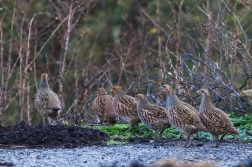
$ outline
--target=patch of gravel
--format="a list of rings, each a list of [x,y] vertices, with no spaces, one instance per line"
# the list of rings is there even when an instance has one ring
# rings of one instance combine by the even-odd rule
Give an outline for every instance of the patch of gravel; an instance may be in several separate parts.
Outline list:
[[[107,167],[111,166],[126,167],[131,166],[132,163],[137,161],[145,166],[150,166],[154,162],[161,159],[175,159],[183,162],[204,161],[209,161],[217,167],[231,167],[236,166],[244,160],[252,159],[252,143],[246,143],[235,141],[230,141],[222,143],[219,148],[212,147],[216,144],[212,141],[196,141],[197,146],[193,148],[184,148],[185,141],[167,139],[156,143],[132,144],[112,146],[95,146],[75,148],[15,148],[17,147],[9,148],[0,148],[0,164],[6,163],[10,165],[32,167],[52,166],[90,167],[100,167],[98,166]]]

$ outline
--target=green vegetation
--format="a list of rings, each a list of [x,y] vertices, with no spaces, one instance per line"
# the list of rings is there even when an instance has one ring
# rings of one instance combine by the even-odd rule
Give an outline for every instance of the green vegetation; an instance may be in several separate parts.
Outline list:
[[[230,115],[230,117],[234,125],[239,131],[240,132],[239,135],[230,135],[226,136],[229,138],[233,138],[241,140],[247,141],[252,139],[252,136],[247,135],[246,132],[252,132],[252,116],[249,114],[240,115],[235,112],[228,112]]]
[[[131,131],[127,132],[129,133],[123,133],[128,130],[130,126],[129,124],[116,124],[113,126],[90,126],[83,126],[85,127],[97,129],[107,134],[111,137],[111,140],[107,143],[108,145],[127,144],[129,139],[136,137],[144,138],[145,137],[154,138],[154,136],[153,132],[146,127],[146,126],[141,123],[139,126],[140,130],[140,134],[135,126]],[[163,133],[163,137],[166,138],[176,138],[180,136],[180,133],[174,128],[173,127],[166,129]]]
[[[87,126],[84,127],[94,128],[99,130],[107,134],[111,137],[111,141],[110,139],[107,144],[110,145],[127,144],[129,139],[136,137],[145,138],[143,137],[148,137],[153,138],[154,136],[153,132],[147,128],[144,124],[141,123],[139,127],[141,132],[139,135],[137,128],[133,128],[130,132],[126,133],[123,133],[131,126],[128,124],[116,124],[113,126],[97,126],[93,127]],[[247,135],[246,132],[248,131],[252,132],[252,116],[248,114],[243,115],[239,116],[236,112],[228,112],[233,123],[235,127],[239,130],[240,134],[236,135],[226,135],[225,138],[228,139],[235,139],[243,141],[247,141],[252,140],[252,136]],[[175,128],[171,127],[171,128],[166,129],[163,134],[164,139],[165,138],[177,138],[181,135],[180,134]],[[203,133],[202,131],[198,133],[200,139],[213,139],[212,135],[210,133],[204,132]]]

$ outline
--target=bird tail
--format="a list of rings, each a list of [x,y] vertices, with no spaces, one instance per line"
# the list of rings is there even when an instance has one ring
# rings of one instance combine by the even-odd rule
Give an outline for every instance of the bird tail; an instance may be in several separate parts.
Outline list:
[[[112,119],[118,119],[118,115],[114,114],[111,114],[109,117]]]
[[[53,114],[54,115],[55,114],[56,115],[60,113],[62,109],[61,108],[56,106],[57,107],[53,107],[51,110],[51,113],[48,113],[52,115]]]
[[[53,111],[57,111],[62,109],[61,108],[56,106],[52,108]]]
[[[233,127],[231,128],[229,133],[234,134],[239,134],[239,131],[235,128]]]
[[[200,122],[200,123],[197,124],[197,129],[200,130],[207,132],[210,131],[203,125],[204,124]]]
[[[109,118],[109,123],[113,125],[117,123],[119,120],[119,119],[118,115],[114,114],[112,114],[109,116],[110,120]]]

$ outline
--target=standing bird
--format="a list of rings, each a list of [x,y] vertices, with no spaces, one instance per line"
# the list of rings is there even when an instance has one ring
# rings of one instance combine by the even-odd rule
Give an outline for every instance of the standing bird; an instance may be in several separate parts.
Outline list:
[[[114,86],[112,89],[113,92],[115,96],[114,95],[113,103],[113,107],[115,111],[122,120],[128,123],[130,123],[130,127],[125,133],[131,130],[134,126],[139,126],[137,125],[141,122],[138,116],[137,111],[137,102],[134,97],[127,95],[125,91],[120,87],[118,86]]]
[[[48,82],[48,74],[46,73],[42,73],[38,91],[35,97],[35,106],[38,111],[39,111],[43,118],[43,125],[47,125],[52,123],[60,118],[60,115],[62,111],[61,103],[59,98],[57,94],[52,91],[49,87]]]
[[[115,112],[112,104],[113,100],[113,97],[107,94],[106,90],[103,88],[98,88],[97,91],[97,96],[94,100],[92,104],[92,109],[94,113],[98,118],[100,123],[103,124],[104,122],[108,122],[109,124],[113,125],[117,123],[119,119],[117,114]]]
[[[227,134],[239,134],[238,130],[234,127],[231,121],[226,113],[220,109],[219,109],[214,106],[213,105],[211,101],[209,92],[208,90],[204,88],[197,92],[201,94],[201,103],[199,109],[199,115],[202,122],[208,129],[208,131],[212,134],[216,141],[216,146],[214,147],[218,147],[219,145],[218,136],[222,134],[220,141],[222,141],[224,136]]]
[[[190,141],[190,145],[187,147],[194,146],[191,136],[193,134],[200,130],[207,131],[209,131],[207,129],[200,120],[199,116],[189,107],[186,105],[180,100],[177,97],[174,93],[173,89],[169,86],[165,84],[164,86],[164,90],[167,94],[166,107],[168,111],[168,117],[171,124],[174,127],[182,133],[187,137],[187,141],[185,146],[187,146]]]
[[[162,137],[162,134],[165,129],[170,127],[171,125],[168,119],[168,111],[163,107],[153,104],[149,103],[146,96],[142,94],[137,94],[138,105],[137,106],[137,112],[140,119],[148,128],[152,130],[155,135],[155,139],[154,137],[155,141],[157,137],[157,130],[161,130],[160,133],[159,137]]]
[[[181,100],[180,100],[183,104],[190,108],[190,110],[194,112],[198,115],[198,110],[196,109],[191,105]],[[183,135],[181,132],[179,139],[182,139]],[[196,133],[196,136],[199,140],[199,137],[198,133]],[[180,86],[179,89],[182,89]]]

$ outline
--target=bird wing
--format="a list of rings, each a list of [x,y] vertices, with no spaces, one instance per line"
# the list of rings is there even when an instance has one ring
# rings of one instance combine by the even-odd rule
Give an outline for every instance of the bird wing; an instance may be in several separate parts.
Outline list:
[[[120,112],[126,111],[126,113],[122,113],[122,115],[137,115],[136,108],[137,108],[137,104],[134,98],[130,96],[123,96],[119,98],[118,97],[116,104],[117,102],[117,107],[116,109],[119,113]]]
[[[198,111],[191,105],[187,103],[182,101],[183,104],[189,108],[189,109],[197,114],[198,114]]]
[[[167,110],[160,106],[154,105],[149,105],[145,107],[144,107],[143,111],[147,114],[151,116],[151,117],[162,118],[168,119],[168,117]]]
[[[48,91],[47,93],[50,97],[49,104],[50,109],[56,108],[61,109],[62,109],[61,103],[60,99],[58,95],[52,91]]]
[[[191,111],[188,107],[184,106],[182,107],[175,107],[171,108],[172,116],[178,118],[176,119],[180,119],[184,124],[196,125],[195,124],[201,121],[199,119],[196,115],[195,117],[195,113]]]
[[[212,109],[214,110],[205,111],[205,113],[206,113],[210,123],[212,126],[225,128],[225,127],[229,126],[231,122],[230,119],[229,119],[227,114],[226,114],[221,110],[217,108]]]
[[[45,109],[49,109],[50,99],[51,98],[49,94],[46,92],[42,93],[44,92],[39,92],[36,94],[35,101],[35,106],[38,110]]]
[[[96,97],[94,101],[93,102],[92,108],[95,114],[99,115],[100,116],[104,116],[106,111],[106,100],[102,97]]]

